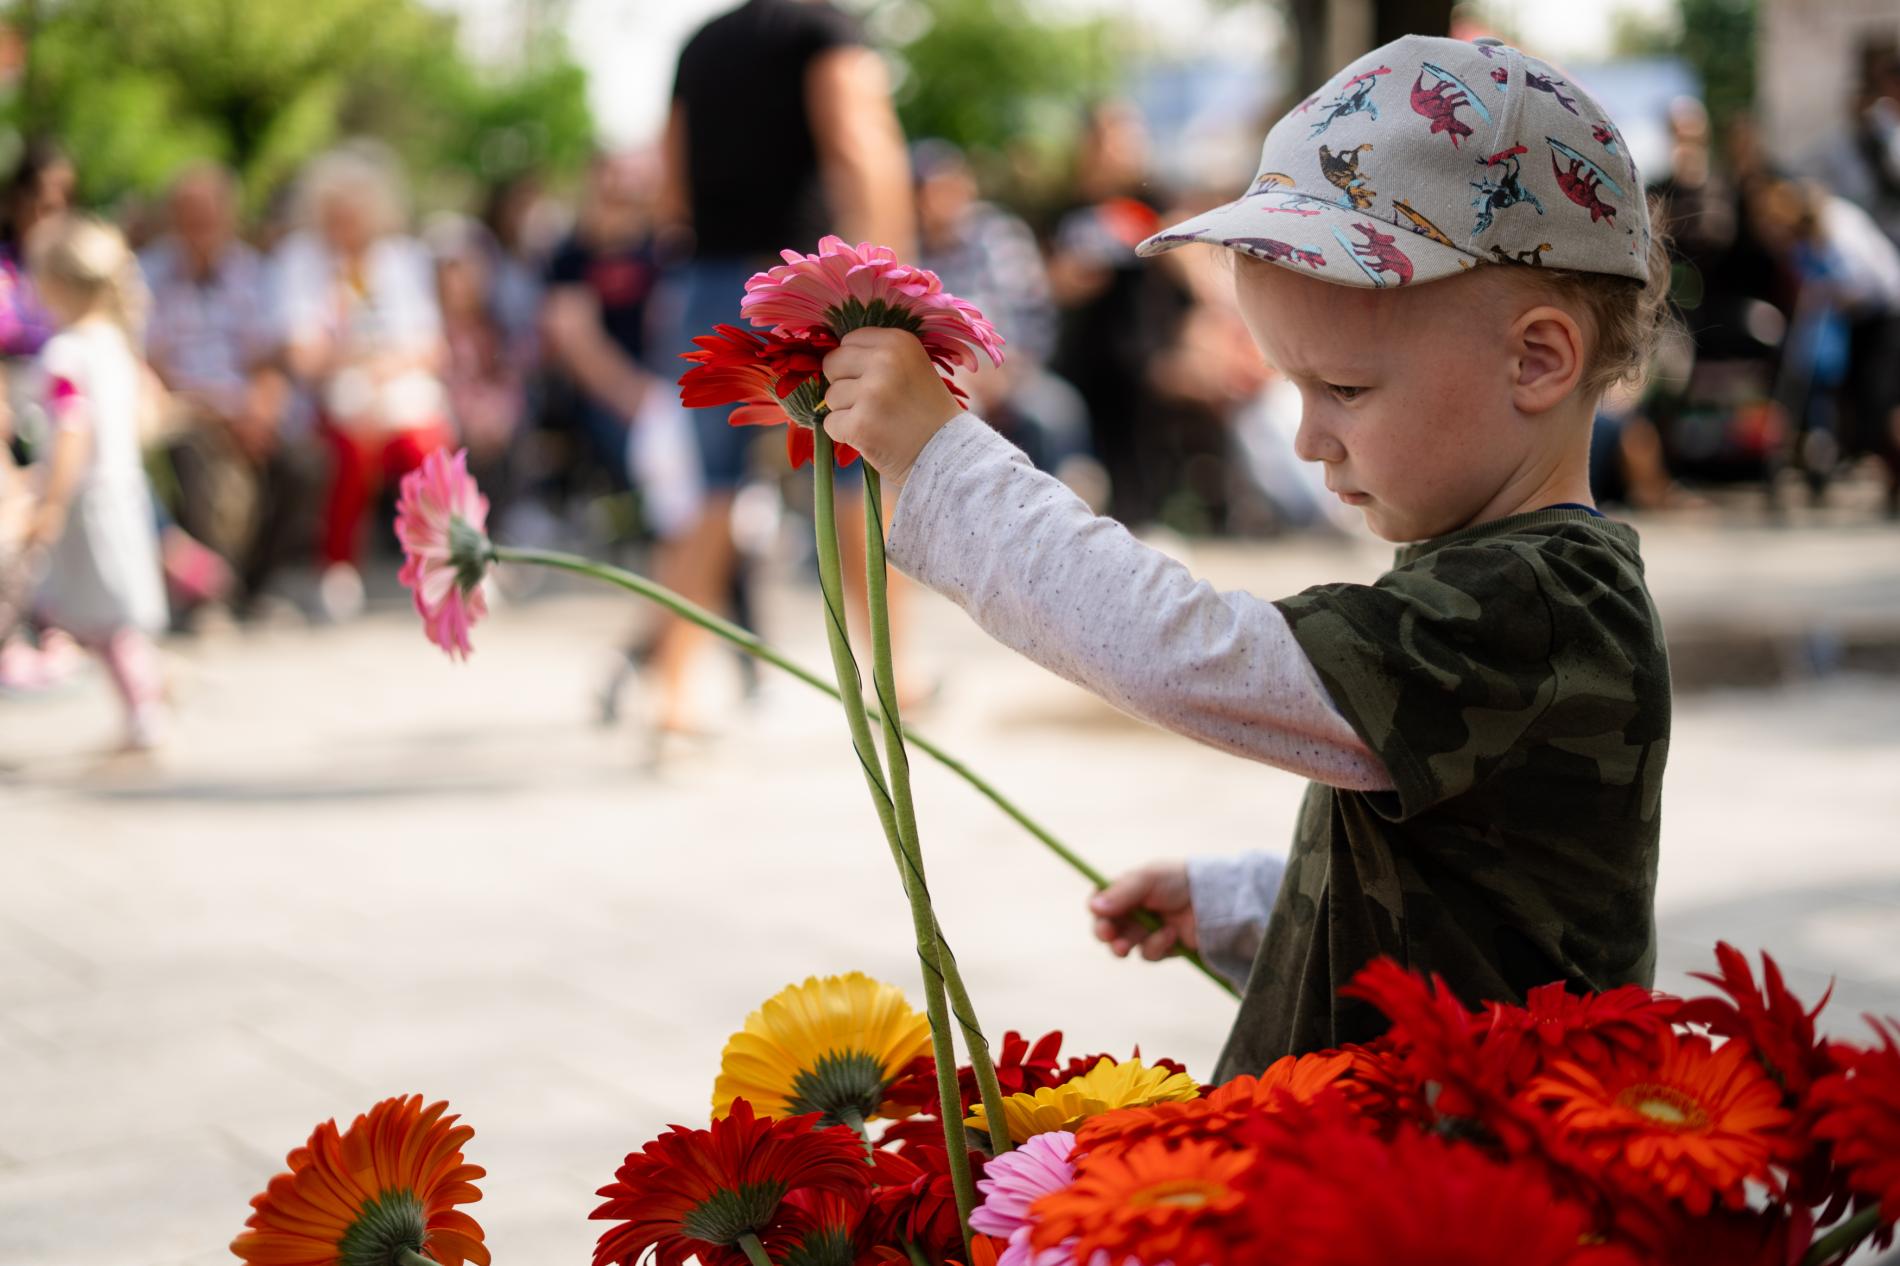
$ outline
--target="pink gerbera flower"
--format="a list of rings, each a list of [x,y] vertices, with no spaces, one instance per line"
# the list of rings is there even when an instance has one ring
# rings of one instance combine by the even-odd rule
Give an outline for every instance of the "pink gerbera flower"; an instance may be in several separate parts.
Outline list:
[[[740,312],[756,326],[769,327],[777,335],[793,338],[821,328],[838,337],[863,326],[901,328],[916,334],[946,379],[954,369],[976,369],[979,349],[1001,366],[1003,339],[974,306],[944,291],[940,280],[933,272],[902,263],[891,249],[865,242],[854,248],[835,236],[826,236],[813,256],[784,250],[785,263],[750,278]]]
[[[487,611],[481,587],[492,553],[485,531],[488,502],[467,472],[467,453],[464,448],[451,455],[438,449],[401,480],[395,531],[406,555],[399,579],[411,590],[416,609],[423,619],[426,635],[453,658],[467,656],[472,649],[468,631]]]
[[[1076,1241],[1072,1238],[1054,1247],[1036,1251],[1029,1242],[1033,1224],[1029,1209],[1039,1198],[1072,1185],[1077,1174],[1071,1159],[1076,1135],[1067,1131],[1050,1131],[1035,1136],[1014,1149],[988,1161],[977,1186],[984,1199],[970,1215],[971,1229],[1009,1241],[996,1266],[1072,1266]],[[1089,1266],[1106,1266],[1106,1255],[1097,1253]]]

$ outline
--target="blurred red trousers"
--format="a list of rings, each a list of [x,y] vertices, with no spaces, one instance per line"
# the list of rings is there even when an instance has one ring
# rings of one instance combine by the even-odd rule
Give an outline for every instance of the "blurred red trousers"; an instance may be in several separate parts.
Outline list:
[[[319,427],[334,457],[333,477],[326,503],[321,548],[323,564],[355,563],[360,553],[362,517],[376,492],[419,466],[429,453],[452,444],[453,436],[446,422],[438,421],[394,432],[384,431],[351,432],[325,421]]]

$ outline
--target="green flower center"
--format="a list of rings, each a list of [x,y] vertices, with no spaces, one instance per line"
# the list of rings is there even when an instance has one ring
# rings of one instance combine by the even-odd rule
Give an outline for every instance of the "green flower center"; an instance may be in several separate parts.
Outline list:
[[[785,1253],[781,1258],[782,1266],[853,1266],[855,1256],[850,1235],[841,1227],[825,1226],[811,1232],[798,1244]]]
[[[840,337],[859,328],[875,327],[903,329],[917,334],[922,328],[922,321],[913,310],[906,306],[891,304],[880,298],[868,304],[854,297],[825,311],[826,325]]]
[[[428,1236],[422,1201],[409,1190],[388,1191],[364,1203],[356,1219],[337,1246],[338,1266],[396,1266],[399,1251],[406,1249],[420,1253]]]
[[[829,382],[820,374],[807,379],[779,402],[782,409],[797,423],[809,428],[814,426],[819,418],[827,411],[822,406]]]
[[[814,1112],[824,1114],[820,1125],[847,1124],[847,1114],[855,1113],[860,1122],[873,1115],[882,1101],[886,1085],[881,1062],[868,1053],[860,1051],[835,1051],[822,1056],[811,1069],[801,1070],[793,1082],[788,1101],[791,1114]]]
[[[787,1183],[779,1181],[749,1184],[716,1192],[688,1213],[681,1221],[682,1233],[687,1237],[711,1244],[730,1246],[746,1233],[756,1233],[770,1224],[787,1189]]]

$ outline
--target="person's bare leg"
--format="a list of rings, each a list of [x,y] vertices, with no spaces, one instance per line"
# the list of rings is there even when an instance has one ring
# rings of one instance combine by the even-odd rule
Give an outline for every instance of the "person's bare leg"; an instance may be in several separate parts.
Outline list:
[[[732,493],[709,494],[694,525],[656,553],[655,580],[695,603],[718,612],[725,608],[735,552],[731,528]],[[654,647],[652,663],[660,694],[659,729],[686,733],[693,728],[689,696],[692,665],[707,634],[680,618],[667,616]]]

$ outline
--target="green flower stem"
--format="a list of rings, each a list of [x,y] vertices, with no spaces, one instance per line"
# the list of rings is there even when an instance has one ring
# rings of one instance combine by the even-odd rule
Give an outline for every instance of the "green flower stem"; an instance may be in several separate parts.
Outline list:
[[[842,698],[836,686],[781,653],[749,632],[649,579],[629,571],[563,552],[510,546],[491,546],[490,555],[497,562],[540,566],[573,573],[621,587],[718,636],[742,650],[835,699]],[[925,736],[906,727],[905,739],[978,791],[1098,890],[1107,887],[1109,880],[971,768]],[[1233,986],[1207,966],[1197,953],[1183,949],[1176,953],[1231,996],[1239,996]],[[1161,927],[1160,920],[1150,912],[1140,911],[1137,919],[1152,931]]]
[[[751,1232],[741,1234],[737,1242],[752,1266],[774,1266],[757,1235]]]
[[[945,983],[940,963],[938,930],[921,874],[913,868],[899,832],[893,801],[885,785],[869,727],[859,672],[848,641],[835,510],[834,445],[821,424],[814,428],[815,524],[821,588],[826,609],[826,629],[840,698],[856,753],[911,907],[917,950],[921,965],[949,1170],[966,1248],[969,1244],[969,1217],[977,1203],[965,1134]]]
[[[874,1150],[868,1135],[865,1121],[861,1113],[855,1107],[845,1106],[840,1113],[840,1123],[850,1127],[864,1143],[868,1161],[874,1154]]]
[[[398,1252],[396,1260],[398,1266],[440,1266],[435,1260],[417,1251],[402,1247]]]
[[[904,1244],[907,1256],[913,1266],[929,1266],[927,1259],[916,1243],[907,1240]]]
[[[1820,1240],[1814,1243],[1802,1260],[1802,1266],[1821,1266],[1846,1256],[1872,1234],[1881,1225],[1881,1210],[1877,1204],[1864,1209],[1836,1227]]]
[[[880,710],[887,766],[900,837],[920,886],[925,883],[925,870],[896,691],[887,594],[888,580],[880,475],[866,462],[861,462],[864,483],[867,594],[874,653],[874,689]],[[1003,1096],[990,1052],[954,954],[938,926],[939,959],[951,996],[952,1009],[961,1028],[987,1119],[1001,1122]],[[992,1149],[998,1154],[1009,1149],[1008,1131],[992,1132]]]

